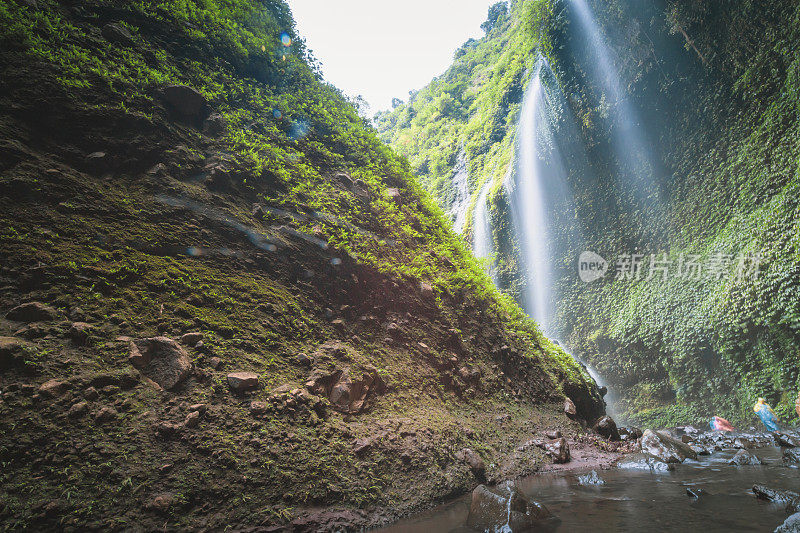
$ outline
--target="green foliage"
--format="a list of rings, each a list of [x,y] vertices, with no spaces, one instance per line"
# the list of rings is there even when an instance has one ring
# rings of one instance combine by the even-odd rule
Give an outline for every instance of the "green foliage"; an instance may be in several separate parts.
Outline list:
[[[508,5],[506,1],[502,1],[496,3],[489,7],[487,19],[480,27],[487,34],[491,32],[498,23],[501,18],[506,16],[508,12]]]
[[[765,395],[783,417],[792,416],[792,402],[800,382],[800,310],[797,303],[800,250],[798,237],[800,102],[800,64],[796,54],[800,13],[795,2],[695,2],[672,0],[662,5],[621,0],[587,2],[611,51],[622,84],[652,146],[654,184],[643,190],[652,205],[638,204],[624,185],[625,163],[613,155],[613,100],[594,74],[594,55],[587,53],[572,2],[531,0],[513,3],[507,23],[458,50],[452,66],[407,103],[377,120],[381,137],[409,158],[412,168],[443,209],[449,210],[455,197],[450,180],[455,157],[462,148],[469,159],[469,184],[474,200],[486,179],[495,182],[489,202],[500,287],[518,300],[526,277],[519,272],[508,206],[498,187],[513,160],[513,136],[526,74],[539,53],[547,57],[578,126],[579,141],[588,153],[588,167],[570,153],[566,161],[575,212],[549,211],[556,240],[580,233],[585,245],[613,262],[621,252],[668,253],[676,263],[681,254],[698,254],[704,261],[718,254],[763,256],[762,275],[756,279],[718,278],[693,282],[676,280],[606,281],[587,286],[575,278],[573,263],[580,249],[567,248],[558,259],[559,321],[570,346],[601,373],[620,397],[618,408],[622,415],[656,424],[695,421],[715,413],[740,423],[752,422],[751,400]],[[461,109],[438,112],[449,96]]]
[[[554,2],[547,0],[531,0],[526,2],[522,3],[521,21],[524,34],[529,42],[537,43],[543,55],[549,58],[553,58],[552,32],[558,27],[560,23],[557,19]]]
[[[54,0],[42,0],[36,10],[15,2],[0,2],[0,52],[8,64],[37,64],[55,73],[44,78],[58,97],[66,99],[75,110],[107,113],[111,117],[138,115],[152,118],[163,112],[158,101],[159,90],[167,84],[184,84],[197,88],[228,123],[220,143],[235,168],[231,185],[242,197],[291,212],[314,212],[318,216],[294,223],[296,231],[321,239],[330,249],[397,279],[430,282],[440,298],[468,293],[505,318],[508,328],[531,338],[526,355],[544,360],[556,383],[564,378],[585,384],[584,377],[555,352],[540,349],[541,334],[512,301],[499,296],[463,241],[451,232],[441,210],[411,174],[408,161],[388,148],[338,89],[321,81],[313,59],[296,33],[286,4],[281,1],[226,0],[134,1],[95,0],[81,3],[81,24],[67,17]],[[468,132],[482,130],[481,117],[462,112],[464,105],[477,99],[487,73],[477,70],[473,76],[460,76],[447,80],[440,94],[420,94],[395,110],[399,114],[418,113],[414,124],[447,122],[450,155],[458,151],[456,132],[464,126]],[[203,311],[202,321],[219,330],[236,330],[225,313],[236,309],[229,295],[219,293],[208,279],[185,271],[172,277],[170,265],[144,265],[140,256],[112,275],[140,276],[164,268],[164,277],[154,281],[155,287],[173,297],[198,288],[217,301],[220,313]],[[514,53],[490,75],[499,80],[493,94],[518,94],[523,65]],[[131,33],[136,45],[120,45],[102,37],[102,28],[110,20],[120,21]],[[370,201],[365,203],[352,191],[338,187],[330,177],[334,171],[345,171],[361,183]],[[138,239],[148,244],[156,239],[145,227],[130,226],[118,240]],[[507,96],[498,124],[506,124],[515,104]],[[138,311],[153,304],[145,293],[133,304]],[[131,196],[111,199],[124,211],[130,208]],[[177,169],[174,178],[189,180],[192,170]],[[482,141],[472,134],[469,150],[475,154]],[[512,23],[499,11],[494,21],[505,26]],[[441,171],[450,164],[439,158],[430,163]],[[401,202],[387,195],[389,187],[400,190]],[[485,52],[471,52],[463,59],[477,65],[476,56]],[[283,32],[291,36],[291,47],[280,43]],[[171,38],[161,48],[155,46],[166,32]],[[80,268],[73,254],[65,268]],[[505,43],[493,42],[492,48],[501,51]],[[447,152],[429,146],[428,154]],[[99,298],[98,292],[89,291],[86,297]],[[303,322],[298,329],[309,330]]]
[[[794,235],[799,194],[796,138],[800,122],[795,91],[797,58],[787,51],[798,38],[795,25],[785,26],[785,19],[799,20],[800,12],[788,2],[765,5],[716,3],[712,12],[697,13],[689,3],[671,2],[661,31],[683,41],[678,25],[694,38],[704,62],[690,45],[672,68],[691,70],[693,82],[682,86],[685,96],[674,96],[678,88],[641,76],[647,66],[630,64],[631,91],[642,101],[671,101],[673,119],[658,124],[666,141],[661,150],[673,176],[662,181],[669,203],[665,214],[656,220],[665,235],[640,243],[654,253],[668,250],[676,264],[680,255],[698,254],[704,263],[718,254],[762,257],[760,276],[736,278],[733,265],[726,276],[693,281],[652,279],[626,283],[619,280],[588,288],[576,282],[564,297],[572,312],[569,324],[570,339],[624,396],[620,409],[634,419],[673,423],[718,414],[743,425],[755,422],[750,407],[758,396],[766,396],[782,417],[793,418],[793,399],[800,384],[798,309],[796,305],[798,250]],[[605,236],[587,245],[611,259],[630,248]],[[661,385],[643,395],[641,375]],[[767,93],[741,92],[743,86],[763,83]],[[754,38],[760,41],[758,54],[742,54]],[[743,21],[734,34],[719,19]],[[622,227],[607,216],[603,227]],[[660,78],[674,75],[662,64]],[[699,108],[707,112],[699,117],[691,110]],[[593,318],[603,308],[606,318]],[[627,55],[637,57],[635,44]]]
[[[450,211],[456,195],[450,179],[460,152],[464,152],[468,160],[470,193],[474,202],[485,179],[499,183],[507,173],[513,154],[514,126],[524,92],[525,76],[535,62],[533,51],[539,47],[544,52],[550,47],[545,43],[543,26],[552,14],[552,6],[545,0],[530,2],[515,2],[510,12],[503,1],[490,8],[490,19],[496,27],[480,40],[470,40],[457,51],[453,65],[440,77],[434,80],[405,104],[375,118],[382,139],[408,158],[421,184],[431,193],[443,210]]]

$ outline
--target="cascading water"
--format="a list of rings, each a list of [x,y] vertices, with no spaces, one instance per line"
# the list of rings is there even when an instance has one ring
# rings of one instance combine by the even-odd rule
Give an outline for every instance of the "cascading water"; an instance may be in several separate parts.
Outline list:
[[[512,508],[514,500],[515,492],[514,483],[511,481],[507,481],[505,484],[505,488],[508,494],[506,506],[506,522],[498,529],[496,529],[497,533],[513,533],[513,530],[511,526]]]
[[[492,183],[492,179],[486,181],[480,192],[475,205],[473,227],[473,252],[476,257],[483,259],[490,259],[493,253],[493,249],[491,223],[488,212],[488,196]],[[487,272],[495,284],[497,284],[493,268],[490,265]]]
[[[527,276],[527,285],[525,306],[526,310],[545,332],[550,332],[551,320],[553,315],[551,270],[547,245],[548,241],[541,168],[539,160],[540,154],[540,136],[546,133],[549,129],[544,111],[546,103],[546,95],[542,85],[542,68],[545,61],[540,57],[537,61],[524,98],[517,134],[517,151],[513,185],[514,189],[511,193],[516,230],[521,249],[523,262]]]
[[[468,180],[468,162],[466,154],[463,148],[460,152],[455,166],[452,181],[456,194],[450,213],[454,217],[453,228],[457,233],[461,233],[463,229],[469,204],[470,196]]]
[[[558,338],[560,332],[555,320],[556,300],[557,296],[554,281],[556,251],[564,252],[563,247],[581,246],[582,238],[574,235],[562,236],[556,244],[556,228],[550,227],[549,222],[559,210],[563,212],[574,212],[567,182],[567,172],[559,145],[559,140],[551,124],[557,109],[563,109],[563,95],[555,86],[555,77],[544,58],[539,57],[534,67],[524,98],[517,132],[516,163],[513,174],[504,183],[511,204],[516,236],[520,246],[522,264],[527,278],[525,310],[537,322],[544,333],[551,338]],[[595,382],[604,383],[602,377],[592,368],[581,362]],[[554,250],[559,245],[562,249]]]

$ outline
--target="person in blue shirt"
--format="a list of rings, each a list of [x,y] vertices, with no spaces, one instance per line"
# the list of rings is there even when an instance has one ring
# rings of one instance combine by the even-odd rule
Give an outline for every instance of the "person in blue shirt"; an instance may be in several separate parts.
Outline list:
[[[769,405],[766,403],[764,398],[759,398],[753,408],[754,412],[758,415],[768,431],[777,431],[780,429],[778,425],[779,420],[777,416]]]

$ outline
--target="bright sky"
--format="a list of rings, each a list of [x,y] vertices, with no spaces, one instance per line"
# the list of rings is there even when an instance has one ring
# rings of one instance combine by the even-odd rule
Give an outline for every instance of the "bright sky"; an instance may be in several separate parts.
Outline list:
[[[371,106],[371,113],[390,108],[392,97],[408,100],[408,91],[420,89],[434,77],[443,73],[452,61],[454,51],[470,37],[476,38],[484,35],[479,25],[486,20],[489,6],[498,0],[406,0],[399,2],[388,0],[288,0],[296,22],[298,31],[320,62],[325,79],[351,96],[362,95]]]

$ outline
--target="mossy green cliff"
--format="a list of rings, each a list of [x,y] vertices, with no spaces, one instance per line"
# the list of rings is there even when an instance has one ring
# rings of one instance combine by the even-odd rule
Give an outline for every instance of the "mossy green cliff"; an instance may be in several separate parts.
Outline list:
[[[562,415],[565,396],[573,397],[583,418],[592,419],[602,411],[601,397],[585,371],[540,332],[512,301],[496,292],[461,240],[447,229],[442,212],[413,177],[406,160],[389,149],[337,89],[322,81],[282,1],[4,1],[0,1],[0,307],[0,476],[0,523],[4,529],[54,530],[282,528],[293,522],[296,531],[380,523],[473,487],[481,478],[496,480],[534,470],[548,460],[540,451],[514,455],[515,447],[543,428],[583,431]],[[161,336],[155,352],[128,361],[133,341]],[[485,464],[480,470],[456,458],[467,447]],[[165,372],[179,381],[173,389],[161,390]],[[228,375],[240,372],[255,373],[255,380]]]

